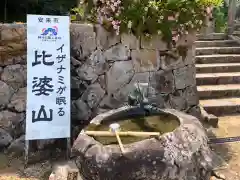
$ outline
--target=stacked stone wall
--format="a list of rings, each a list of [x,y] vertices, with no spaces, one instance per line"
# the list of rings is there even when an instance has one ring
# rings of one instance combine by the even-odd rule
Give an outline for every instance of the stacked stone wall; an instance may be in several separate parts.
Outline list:
[[[186,112],[196,116],[199,115],[198,100],[196,85],[194,60],[195,52],[194,42],[196,37],[192,34],[182,38],[178,43],[187,47],[186,56],[182,56],[175,58],[171,56],[167,56],[167,45],[157,37],[150,41],[143,38],[139,40],[134,36],[125,34],[120,36],[116,36],[106,31],[100,26],[95,26],[88,24],[70,24],[71,50],[71,84],[72,114],[72,122],[76,124],[81,124],[88,121],[98,114],[107,110],[119,107],[126,104],[128,95],[133,87],[134,83],[149,83],[150,90],[148,95],[150,100],[162,108],[172,108]],[[27,81],[26,54],[26,25],[22,24],[2,24],[0,27],[0,136],[5,138],[0,139],[0,147],[5,147],[16,142],[24,139],[24,132],[26,101],[26,85]]]

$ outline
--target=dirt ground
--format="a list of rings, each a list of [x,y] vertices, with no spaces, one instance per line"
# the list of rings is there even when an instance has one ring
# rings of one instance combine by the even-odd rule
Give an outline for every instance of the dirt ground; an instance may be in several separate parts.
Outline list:
[[[7,157],[1,154],[0,160],[1,164],[0,175],[0,180],[48,180],[48,178],[51,172],[51,164],[47,161],[38,164],[32,165],[31,164],[28,168],[24,169],[23,161],[20,157],[20,159],[14,159],[11,163]],[[4,162],[2,161],[3,159],[4,161]]]
[[[219,144],[211,145],[213,151],[223,159],[228,165],[227,167],[226,164],[222,164],[218,169],[217,167],[217,171],[225,176],[226,180],[240,180],[240,142],[232,142],[234,143]],[[227,137],[240,136],[240,116],[227,116],[225,117],[220,117],[219,120],[219,128],[213,129],[212,129],[214,136],[219,137]]]
[[[48,180],[51,173],[54,165],[55,165],[59,162],[67,160],[61,157],[66,157],[62,154],[60,154],[55,157],[51,157],[48,153],[41,152],[33,154],[30,154],[29,164],[25,169],[24,166],[24,160],[23,156],[13,156],[7,155],[3,153],[0,153],[0,180]]]
[[[0,154],[0,180],[47,180],[52,170],[53,165],[56,161],[51,162],[44,160],[40,163],[28,166],[25,170],[23,167],[23,158],[21,157],[15,158],[11,158],[3,154]],[[221,164],[218,163],[217,172],[223,175],[226,180],[240,180],[240,142],[233,142],[235,143],[217,144],[212,144],[211,146],[212,150],[216,153],[218,158],[222,160]],[[208,132],[209,136],[218,137],[223,137],[240,136],[240,116],[230,116],[226,117],[221,117],[219,120],[219,128],[214,129],[210,129]]]

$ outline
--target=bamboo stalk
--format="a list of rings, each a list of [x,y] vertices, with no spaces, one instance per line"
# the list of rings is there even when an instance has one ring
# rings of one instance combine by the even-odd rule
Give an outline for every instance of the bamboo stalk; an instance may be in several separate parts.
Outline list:
[[[159,136],[162,135],[158,132],[144,132],[128,131],[124,132],[120,131],[122,132],[118,132],[116,133],[120,136],[129,136],[144,137],[155,136]],[[88,135],[97,136],[104,136],[108,137],[115,136],[115,133],[114,132],[106,131],[86,131],[84,132]]]
[[[125,153],[125,151],[122,143],[118,133],[120,132],[115,131],[115,133],[119,146],[122,153]]]

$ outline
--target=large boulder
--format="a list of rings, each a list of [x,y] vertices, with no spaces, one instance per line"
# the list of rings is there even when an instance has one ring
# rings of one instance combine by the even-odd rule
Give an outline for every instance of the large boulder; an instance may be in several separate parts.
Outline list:
[[[175,110],[162,110],[155,108],[150,112],[171,115],[177,118],[179,122],[179,126],[174,130],[157,137],[143,140],[129,144],[124,144],[125,154],[121,153],[119,146],[115,144],[111,145],[104,145],[87,135],[82,131],[74,143],[72,150],[73,155],[76,159],[76,163],[79,169],[81,174],[89,180],[171,180],[175,180],[179,179],[184,180],[196,180],[209,179],[212,171],[212,153],[208,145],[208,139],[201,124],[197,118]],[[94,118],[91,123],[98,125],[105,121],[111,120],[115,121],[120,120],[133,115],[138,115],[142,113],[138,107],[133,107],[127,106],[119,109],[109,111],[99,115]]]

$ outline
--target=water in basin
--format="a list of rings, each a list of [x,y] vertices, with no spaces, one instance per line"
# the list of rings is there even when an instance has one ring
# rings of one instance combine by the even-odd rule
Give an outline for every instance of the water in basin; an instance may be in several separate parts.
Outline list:
[[[159,132],[162,134],[173,131],[175,129],[179,126],[179,122],[177,118],[171,115],[165,114],[167,115],[157,115],[136,117],[125,119],[124,119],[117,121],[121,128],[121,131],[129,131],[148,132]],[[88,131],[109,131],[109,125],[113,123],[116,123],[116,121],[114,122],[107,121],[99,125],[91,124],[87,126],[85,130]],[[117,140],[115,136],[111,137],[101,136],[93,136],[96,140],[105,145],[116,144],[117,144]],[[135,142],[140,141],[147,138],[145,135],[145,137],[127,136],[120,136],[121,139],[123,144],[126,144]]]

